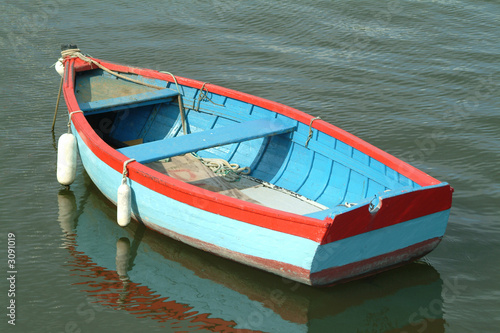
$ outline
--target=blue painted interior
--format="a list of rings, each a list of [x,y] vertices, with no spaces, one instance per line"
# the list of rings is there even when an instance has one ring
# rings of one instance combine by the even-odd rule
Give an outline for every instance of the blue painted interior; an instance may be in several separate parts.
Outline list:
[[[91,114],[101,113],[120,110],[127,108],[137,107],[155,104],[165,103],[171,100],[171,98],[180,95],[177,91],[166,89],[159,90],[131,95],[100,100],[80,103],[80,109],[90,115]]]
[[[260,107],[223,96],[204,92],[200,97],[200,90],[181,85],[180,90],[185,110],[185,116],[188,129],[188,136],[193,135],[192,139],[184,138],[177,99],[162,100],[150,105],[138,104],[130,106],[123,110],[116,110],[93,115],[87,111],[89,123],[104,137],[120,142],[138,139],[142,139],[144,144],[122,149],[123,153],[133,158],[135,154],[148,147],[148,143],[156,142],[149,147],[158,149],[158,152],[150,151],[145,155],[161,157],[169,154],[168,139],[160,144],[159,140],[175,138],[172,143],[178,142],[186,145],[186,149],[196,151],[201,148],[207,148],[197,152],[202,157],[213,157],[225,159],[241,166],[250,166],[252,176],[288,189],[331,208],[346,203],[359,202],[390,190],[411,189],[421,187],[387,166],[331,136],[313,129],[312,138],[306,148],[305,144],[309,133],[309,126]],[[296,127],[291,133],[268,136],[264,135],[252,136],[253,132],[259,131],[257,118]],[[81,77],[77,76],[77,83],[81,91],[87,85],[93,85],[89,76],[95,76],[112,86],[124,80],[109,77],[98,69]],[[133,75],[134,79],[176,90],[175,84],[153,79],[146,79]],[[215,143],[224,145],[204,145],[202,140],[210,138],[211,133],[215,133]],[[233,137],[235,143],[228,144],[222,139],[223,133]],[[77,99],[80,91],[76,91]]]
[[[163,159],[209,148],[252,140],[258,138],[287,133],[295,129],[295,125],[288,125],[275,119],[259,119],[241,123],[234,123],[227,126],[215,128],[166,139],[158,140],[134,146],[125,147],[117,150],[140,163],[148,163]]]

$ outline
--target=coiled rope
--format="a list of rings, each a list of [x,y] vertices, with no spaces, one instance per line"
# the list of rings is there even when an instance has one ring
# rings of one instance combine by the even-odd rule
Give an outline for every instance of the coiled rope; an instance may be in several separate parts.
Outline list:
[[[202,158],[196,154],[192,154],[206,166],[212,170],[216,175],[220,176],[229,182],[235,182],[240,180],[242,175],[248,175],[251,171],[250,167],[241,167],[235,163],[230,163],[224,159],[214,158]]]

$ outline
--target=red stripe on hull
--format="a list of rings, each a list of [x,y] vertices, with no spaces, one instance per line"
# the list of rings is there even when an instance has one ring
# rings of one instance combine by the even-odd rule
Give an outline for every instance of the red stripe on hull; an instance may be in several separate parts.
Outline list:
[[[341,283],[375,274],[379,272],[401,266],[422,257],[433,250],[441,241],[441,237],[437,237],[388,253],[339,267],[334,267],[310,274],[310,284],[317,286],[329,286],[337,283]]]
[[[342,239],[400,223],[449,209],[451,207],[452,189],[449,185],[419,190],[396,196],[385,198],[381,201],[381,206],[377,213],[371,214],[368,208],[368,204],[339,215],[334,218],[328,232],[322,242],[322,244],[327,244]]]

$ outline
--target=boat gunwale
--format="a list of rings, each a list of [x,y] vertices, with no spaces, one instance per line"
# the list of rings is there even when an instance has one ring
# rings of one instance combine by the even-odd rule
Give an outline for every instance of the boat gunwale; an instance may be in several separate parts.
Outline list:
[[[310,239],[321,243],[333,220],[328,216],[323,220],[282,211],[247,202],[203,189],[172,178],[139,163],[132,163],[128,165],[130,179],[150,188],[156,192],[174,199],[204,210],[258,226]],[[333,125],[321,120],[313,121],[312,127],[343,142],[373,158],[420,185],[427,186],[445,184],[408,164],[351,134]],[[191,79],[175,76],[179,84],[199,89],[203,87],[211,92],[261,107],[308,125],[314,117],[288,106],[262,98],[219,86]],[[72,117],[75,128],[79,133],[82,139],[95,155],[116,171],[122,173],[123,165],[129,158],[111,147],[100,138],[91,127],[82,113],[75,113]],[[65,58],[64,93],[69,113],[80,110],[74,91],[76,72],[80,72],[95,69],[92,65],[76,58]],[[158,71],[122,65],[92,58],[112,70],[140,75],[146,78],[158,79],[173,83],[173,76]],[[296,228],[290,228],[290,223],[295,224]],[[179,193],[172,196],[172,190]],[[205,204],[195,203],[200,200]],[[207,201],[214,205],[206,205]],[[262,216],[266,219],[256,219]]]
[[[424,172],[360,138],[340,128],[321,119],[316,119],[311,125],[312,128],[331,136],[387,166],[423,187],[440,184],[442,182]],[[304,112],[284,104],[253,95],[217,85],[175,75],[177,82],[182,85],[186,85],[196,89],[204,89],[212,93],[217,94],[251,104],[291,118],[308,126],[315,117]],[[127,73],[134,74],[150,78],[157,79],[174,83],[172,75],[153,70],[119,64],[92,58],[99,61],[113,69],[122,72],[125,68]]]

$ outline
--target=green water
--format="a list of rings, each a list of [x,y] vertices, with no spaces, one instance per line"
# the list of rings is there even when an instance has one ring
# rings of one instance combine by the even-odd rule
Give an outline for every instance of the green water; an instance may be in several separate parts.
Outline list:
[[[24,332],[213,332],[247,330],[269,332],[496,332],[500,326],[500,222],[497,211],[500,194],[500,98],[500,22],[500,2],[491,0],[289,1],[272,2],[264,1],[101,1],[71,2],[67,0],[16,1],[4,0],[0,5],[1,26],[0,35],[1,74],[0,153],[1,158],[0,225],[1,267],[4,277],[0,285],[1,331]],[[115,210],[95,189],[80,165],[72,192],[62,191],[55,178],[56,160],[55,141],[67,129],[64,102],[53,135],[50,130],[60,77],[49,67],[58,59],[60,43],[76,43],[86,53],[106,60],[160,70],[212,83],[284,103],[333,123],[456,188],[448,229],[441,245],[421,262],[363,280],[326,289],[313,289],[200,252],[138,227],[129,233],[114,223]],[[128,282],[119,279],[117,272],[116,241],[126,236],[133,248]],[[8,264],[8,245],[15,243],[15,274]],[[15,326],[8,323],[10,300],[15,300]]]

